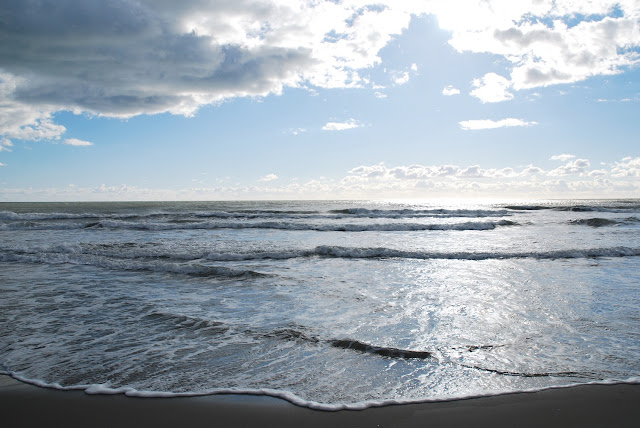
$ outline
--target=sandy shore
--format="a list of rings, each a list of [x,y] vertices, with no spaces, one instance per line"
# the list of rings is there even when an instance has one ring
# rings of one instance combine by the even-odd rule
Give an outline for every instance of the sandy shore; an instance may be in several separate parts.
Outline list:
[[[34,426],[97,427],[117,426],[192,427],[452,427],[609,427],[637,427],[640,420],[640,385],[634,384],[580,386],[530,393],[523,393],[432,403],[387,406],[359,411],[346,411],[328,412],[311,410],[293,405],[283,400],[267,397],[215,396],[184,398],[134,398],[121,395],[88,395],[81,391],[61,391],[41,388],[19,382],[7,376],[0,376],[0,411],[3,426],[12,427]]]

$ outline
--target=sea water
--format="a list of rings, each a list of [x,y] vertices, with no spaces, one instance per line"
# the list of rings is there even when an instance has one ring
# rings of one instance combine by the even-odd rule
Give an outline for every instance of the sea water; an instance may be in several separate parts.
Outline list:
[[[68,203],[0,203],[0,372],[41,385],[153,396],[204,394],[226,392],[271,394],[311,407],[331,409],[497,393],[599,381],[623,381],[640,377],[640,200],[572,200],[517,203],[417,203],[346,201],[283,202]]]

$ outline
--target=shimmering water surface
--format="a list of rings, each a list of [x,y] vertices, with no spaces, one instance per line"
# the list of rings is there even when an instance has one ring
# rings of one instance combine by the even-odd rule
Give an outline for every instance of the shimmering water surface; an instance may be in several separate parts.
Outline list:
[[[542,201],[513,204],[498,203],[470,204],[362,202],[235,202],[0,204],[0,371],[46,384],[102,391],[121,388],[142,393],[207,393],[223,391],[262,391],[321,407],[466,396],[603,380],[626,380],[640,375],[640,200],[616,201]]]

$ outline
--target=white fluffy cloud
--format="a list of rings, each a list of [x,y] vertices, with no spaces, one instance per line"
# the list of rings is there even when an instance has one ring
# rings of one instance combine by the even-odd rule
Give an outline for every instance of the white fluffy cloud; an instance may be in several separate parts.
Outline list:
[[[349,171],[349,176],[361,179],[384,179],[407,180],[417,180],[441,178],[458,179],[469,179],[473,178],[494,179],[517,178],[529,177],[535,175],[553,177],[584,174],[590,166],[589,160],[579,159],[554,170],[547,170],[531,165],[517,170],[511,167],[507,167],[498,169],[494,168],[485,169],[478,165],[463,167],[450,164],[446,165],[428,166],[421,165],[401,166],[389,168],[382,163],[377,165],[367,166],[360,166]],[[640,172],[640,160],[637,168]],[[626,158],[630,162],[633,158]]]
[[[554,155],[550,157],[550,160],[557,160],[565,162],[570,159],[576,158],[575,157],[575,155],[569,154],[561,154],[559,155]]]
[[[364,194],[371,197],[389,196],[398,197],[418,197],[419,195],[454,197],[466,196],[509,197],[566,197],[567,195],[589,197],[629,197],[640,190],[640,183],[634,178],[640,176],[640,158],[627,157],[618,162],[609,170],[590,170],[590,162],[586,159],[579,159],[569,162],[562,167],[550,170],[531,165],[524,167],[486,168],[476,165],[466,167],[455,165],[419,165],[388,167],[382,164],[353,168],[340,182],[344,189],[357,189]]]
[[[275,174],[271,173],[259,179],[259,182],[267,182],[272,181],[278,179],[278,176]]]
[[[62,142],[65,144],[75,146],[89,146],[93,145],[93,143],[88,141],[81,140],[73,138],[69,138],[71,139],[66,139]]]
[[[13,144],[9,139],[5,138],[0,138],[0,152],[3,151],[11,151],[11,149],[10,149],[13,145]]]
[[[460,94],[460,90],[456,88],[452,85],[449,85],[444,88],[443,87],[442,93],[443,95],[448,96],[458,95]]]
[[[473,86],[476,88],[470,92],[471,95],[478,98],[484,103],[490,102],[488,103],[500,102],[510,100],[514,97],[508,90],[512,83],[509,80],[495,73],[487,73],[481,78],[473,80]]]
[[[625,157],[620,162],[616,162],[612,169],[612,175],[615,177],[640,177],[640,157],[632,158],[634,157]]]
[[[357,128],[363,126],[354,119],[352,118],[344,122],[329,122],[323,126],[322,130],[329,131],[340,131]]]
[[[542,0],[534,2],[516,2],[507,0],[479,1],[468,1],[437,5],[440,27],[452,30],[451,45],[459,51],[484,52],[503,56],[512,63],[511,84],[515,90],[583,80],[592,76],[620,73],[624,68],[638,64],[640,60],[637,50],[640,45],[640,4],[634,0],[604,0],[584,2],[571,0]]]
[[[496,121],[486,119],[480,120],[470,120],[458,122],[463,130],[476,130],[493,129],[505,127],[519,127],[537,125],[537,122],[529,121],[525,121],[520,119],[512,118],[507,118]]]
[[[590,161],[586,159],[577,159],[574,161],[570,161],[565,165],[561,167],[555,169],[549,172],[550,175],[554,175],[558,176],[571,174],[584,173],[589,166],[590,168]]]

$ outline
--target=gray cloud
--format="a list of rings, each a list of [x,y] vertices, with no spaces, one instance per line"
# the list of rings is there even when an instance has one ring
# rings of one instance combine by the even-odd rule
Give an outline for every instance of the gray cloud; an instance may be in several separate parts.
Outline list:
[[[66,130],[53,123],[53,113],[61,110],[124,118],[142,114],[169,113],[191,115],[201,106],[237,97],[279,94],[286,86],[351,87],[369,83],[358,76],[358,69],[370,67],[379,62],[378,53],[392,37],[408,26],[411,10],[389,6],[367,7],[362,4],[333,2],[281,2],[274,0],[61,0],[5,0],[0,5],[0,137],[11,139],[60,139]]]
[[[31,105],[49,105],[67,109],[76,109],[114,116],[126,116],[167,111],[186,114],[192,113],[202,104],[218,101],[226,97],[241,95],[264,95],[281,90],[283,81],[292,80],[313,63],[309,49],[262,46],[250,49],[240,44],[218,44],[213,36],[179,32],[175,27],[179,19],[170,21],[164,16],[179,10],[155,10],[143,2],[43,1],[6,1],[0,24],[0,67],[5,71],[25,78],[11,95],[15,102]],[[194,9],[189,7],[180,10],[184,16]]]

